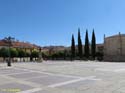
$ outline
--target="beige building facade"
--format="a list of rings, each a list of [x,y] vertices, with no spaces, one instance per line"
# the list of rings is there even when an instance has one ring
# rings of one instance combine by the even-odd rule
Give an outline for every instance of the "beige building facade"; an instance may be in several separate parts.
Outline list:
[[[104,61],[125,61],[125,34],[122,34],[118,33],[120,34],[108,37],[104,37]]]

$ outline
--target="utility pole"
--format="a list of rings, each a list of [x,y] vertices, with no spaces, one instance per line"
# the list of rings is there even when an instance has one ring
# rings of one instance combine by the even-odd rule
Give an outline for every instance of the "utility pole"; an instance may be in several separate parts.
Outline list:
[[[7,44],[8,48],[8,53],[9,59],[7,61],[7,66],[11,66],[11,57],[10,48],[12,45],[12,41],[15,39],[13,38],[9,36],[10,37],[5,37],[5,39],[4,39]]]

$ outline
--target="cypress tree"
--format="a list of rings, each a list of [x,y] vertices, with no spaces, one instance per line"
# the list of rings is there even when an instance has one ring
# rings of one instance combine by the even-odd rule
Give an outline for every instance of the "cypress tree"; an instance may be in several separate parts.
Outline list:
[[[86,59],[87,58],[88,60],[89,56],[89,41],[88,34],[88,30],[86,30],[85,43],[84,50]]]
[[[71,43],[72,41],[71,46],[71,59],[72,61],[75,57],[75,44],[74,35],[72,35],[72,39]]]
[[[94,28],[92,34],[92,35],[91,48],[91,54],[93,58],[94,59],[95,59],[96,51],[96,39],[94,31]]]
[[[82,42],[80,32],[80,27],[78,30],[78,54],[80,59],[82,59],[83,53],[82,46]]]

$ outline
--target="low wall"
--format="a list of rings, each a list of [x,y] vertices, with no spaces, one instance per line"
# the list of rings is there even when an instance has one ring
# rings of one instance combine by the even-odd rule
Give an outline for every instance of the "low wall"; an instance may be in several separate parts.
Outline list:
[[[15,57],[16,58],[11,58],[12,62],[29,62],[30,61],[30,57],[19,58]],[[5,59],[1,57],[0,58],[0,62],[7,62],[5,61],[9,59],[7,58],[5,58]],[[35,58],[33,58],[33,61],[35,61]]]
[[[125,55],[108,55],[104,56],[104,61],[117,62],[125,62]]]

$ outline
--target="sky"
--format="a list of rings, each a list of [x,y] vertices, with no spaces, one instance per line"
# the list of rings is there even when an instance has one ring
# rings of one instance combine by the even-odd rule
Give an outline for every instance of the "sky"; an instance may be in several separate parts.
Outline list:
[[[89,33],[89,39],[91,43],[91,39],[92,31],[93,29],[95,30],[96,40],[97,43],[103,43],[103,38],[104,34],[107,36],[109,36],[117,34],[120,32],[125,35],[125,0],[0,0],[0,39],[3,39],[4,37],[11,36],[15,38],[17,40],[24,41],[39,45],[41,46],[58,45],[70,46],[71,44],[71,38],[72,34],[74,34],[76,43],[77,45],[77,38],[78,28],[80,28],[82,41],[84,45],[84,42],[86,29],[88,29]]]

